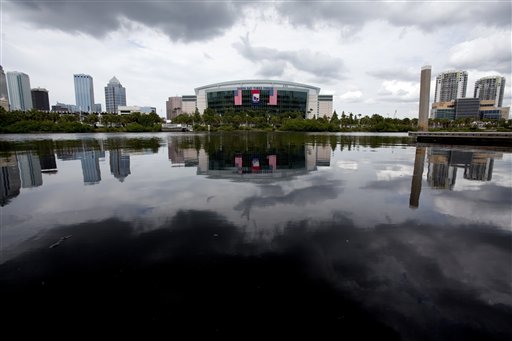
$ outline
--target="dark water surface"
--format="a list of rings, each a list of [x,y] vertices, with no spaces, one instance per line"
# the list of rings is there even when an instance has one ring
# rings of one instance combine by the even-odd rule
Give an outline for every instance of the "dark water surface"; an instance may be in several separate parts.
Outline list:
[[[2,331],[56,331],[69,327],[77,332],[106,330],[126,334],[137,332],[164,335],[166,339],[204,337],[251,339],[303,337],[310,339],[496,340],[512,340],[512,150],[499,148],[417,145],[405,135],[331,135],[234,133],[203,135],[182,134],[0,135],[0,296]]]

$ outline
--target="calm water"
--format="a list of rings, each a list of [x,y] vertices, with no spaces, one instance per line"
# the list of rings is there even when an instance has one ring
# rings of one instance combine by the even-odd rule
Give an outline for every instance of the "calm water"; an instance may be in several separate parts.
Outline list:
[[[303,336],[319,338],[366,338],[420,340],[512,339],[512,153],[511,149],[417,145],[405,135],[324,135],[251,133],[199,135],[166,134],[130,135],[0,135],[0,227],[0,288],[3,331],[21,324],[50,330],[68,327],[92,331],[104,328],[119,332],[142,331],[147,334],[164,331],[167,337],[216,335],[240,339]]]

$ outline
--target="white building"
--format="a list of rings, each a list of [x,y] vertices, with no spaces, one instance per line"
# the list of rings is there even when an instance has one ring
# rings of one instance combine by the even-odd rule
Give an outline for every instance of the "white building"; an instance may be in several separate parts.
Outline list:
[[[481,78],[475,82],[474,95],[475,98],[479,98],[481,100],[494,100],[497,107],[502,107],[503,100],[505,87],[505,77],[497,76],[490,76]]]
[[[468,75],[466,71],[448,71],[440,74],[436,77],[436,81],[435,96],[434,103],[441,102],[447,102],[461,98],[465,98],[466,96],[467,83]]]
[[[156,113],[156,109],[155,107],[143,106],[118,106],[118,110],[117,113],[121,115],[125,114],[129,114],[137,112],[148,114],[152,112]]]

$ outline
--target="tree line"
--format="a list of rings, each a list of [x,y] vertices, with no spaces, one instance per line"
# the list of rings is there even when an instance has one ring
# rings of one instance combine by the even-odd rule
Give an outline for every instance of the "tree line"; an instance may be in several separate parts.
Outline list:
[[[82,132],[115,131],[141,132],[146,131],[161,131],[161,127],[162,119],[155,113],[145,114],[136,112],[124,115],[111,114],[107,113],[100,115],[94,113],[88,114],[47,112],[35,110],[25,111],[6,111],[0,107],[0,133],[19,133],[42,132],[69,132],[73,133]]]
[[[210,108],[206,108],[202,116],[197,109],[193,115],[181,114],[173,119],[173,123],[180,123],[193,125],[195,131],[215,131],[248,130],[320,132],[349,132],[353,131],[382,132],[404,132],[417,130],[418,119],[384,117],[378,114],[374,114],[370,116],[343,112],[339,117],[335,110],[331,118],[323,117],[306,119],[303,112],[291,112],[274,113],[249,110],[242,112],[236,112],[231,108],[220,114]],[[0,107],[0,133],[60,132],[125,132],[142,132],[161,131],[163,120],[155,113],[146,114],[138,112],[124,115],[105,113],[101,115],[95,114],[88,114],[45,112],[36,110],[7,112]],[[512,120],[481,120],[477,124],[470,118],[456,120],[438,119],[429,119],[429,126],[430,130],[468,130],[487,129],[501,131],[512,131]]]

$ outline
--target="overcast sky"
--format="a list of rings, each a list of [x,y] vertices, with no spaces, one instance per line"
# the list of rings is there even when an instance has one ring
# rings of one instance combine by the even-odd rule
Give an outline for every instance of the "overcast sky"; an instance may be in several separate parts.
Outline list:
[[[421,66],[431,64],[433,80],[439,72],[456,69],[466,70],[469,74],[467,97],[473,96],[474,83],[480,76],[505,75],[507,84],[504,106],[510,106],[512,74],[511,21],[511,1],[419,1],[409,2],[347,1],[227,1],[83,0],[3,0],[1,4],[1,64],[5,71],[20,71],[29,74],[32,87],[43,87],[49,89],[50,103],[75,104],[73,74],[82,73],[91,75],[94,80],[95,101],[105,109],[104,86],[115,75],[126,89],[128,105],[156,106],[159,115],[165,116],[165,101],[169,96],[194,94],[194,88],[212,83],[242,79],[275,79],[304,83],[320,87],[322,94],[334,94],[334,110],[371,115],[375,113],[399,117],[416,117],[418,111],[419,79]],[[432,82],[431,97],[433,101],[434,86]]]

